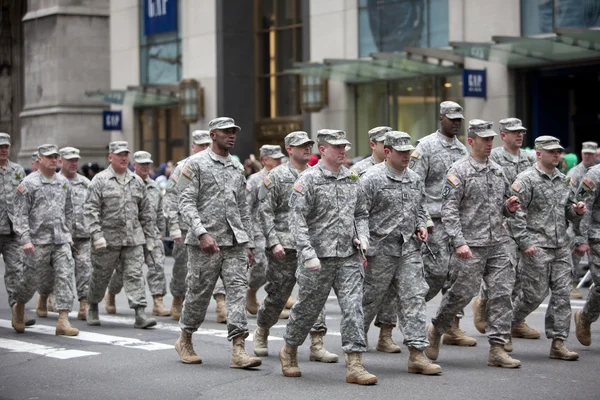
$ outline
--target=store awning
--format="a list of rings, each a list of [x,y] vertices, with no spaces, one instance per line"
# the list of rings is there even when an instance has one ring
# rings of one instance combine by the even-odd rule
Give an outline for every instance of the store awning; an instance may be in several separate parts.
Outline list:
[[[103,90],[89,91],[85,92],[85,97],[88,101],[92,101],[105,104],[110,104],[125,105],[136,108],[151,107],[175,105],[179,103],[179,93],[177,85],[146,85],[142,86],[128,86],[126,90]]]

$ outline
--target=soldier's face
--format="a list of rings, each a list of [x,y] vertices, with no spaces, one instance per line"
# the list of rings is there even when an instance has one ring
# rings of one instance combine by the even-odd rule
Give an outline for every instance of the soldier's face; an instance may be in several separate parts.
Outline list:
[[[312,146],[308,144],[300,146],[291,146],[285,147],[290,157],[296,162],[300,164],[305,164],[309,161],[312,149]]]
[[[585,167],[588,168],[592,167],[595,163],[596,155],[595,153],[582,153],[582,161]]]
[[[459,134],[462,123],[462,119],[460,118],[454,119],[450,119],[443,114],[440,118],[441,129],[442,133],[448,136],[455,136]]]
[[[0,161],[4,162],[8,159],[10,147],[10,145],[6,144],[2,144],[4,145],[0,145]]]
[[[199,153],[199,152],[204,150],[209,147],[209,144],[207,143],[205,144],[192,144],[191,147],[192,147],[192,151],[194,154]]]
[[[346,144],[334,145],[327,143],[325,143],[318,147],[323,160],[331,164],[340,166],[344,163],[346,156]]]
[[[560,162],[562,157],[561,154],[561,150],[557,149],[553,150],[542,150],[537,150],[538,159],[544,167],[548,168],[552,168],[557,167]]]
[[[237,134],[237,130],[234,128],[230,128],[226,129],[220,130],[215,130],[211,132],[211,137],[213,141],[213,144],[223,150],[228,150],[234,147],[236,139]]]
[[[139,163],[134,163],[134,169],[136,174],[144,179],[146,179],[149,175],[150,167],[151,163],[145,163],[137,164]]]
[[[523,143],[523,138],[526,131],[501,131],[501,137],[504,142],[506,147],[510,149],[516,149],[521,147]]]
[[[473,155],[480,158],[485,157],[489,157],[491,153],[493,147],[493,143],[494,137],[488,137],[484,138],[477,136],[467,138],[468,142],[471,146]]]
[[[274,168],[282,163],[282,158],[275,159],[273,158],[267,157],[263,157],[263,164],[266,168],[270,169]]]
[[[39,157],[38,160],[35,161],[31,161],[31,167],[33,171],[37,171],[39,168]]]
[[[39,159],[39,168],[45,172],[45,171],[56,170],[56,168],[58,164],[59,156],[55,154],[54,155],[44,156],[40,156]]]
[[[67,176],[72,176],[77,173],[77,171],[79,168],[79,160],[78,158],[68,159],[64,159],[64,158],[60,160],[61,166],[61,168]]]
[[[370,142],[370,146],[373,151],[374,155],[379,159],[384,159],[385,157],[384,146],[384,142],[382,141],[376,141],[374,142]]]
[[[109,161],[115,172],[119,173],[123,173],[127,169],[129,161],[129,152],[123,152],[116,154],[111,152],[108,157]]]
[[[386,157],[388,164],[393,168],[397,170],[403,170],[407,168],[410,161],[410,157],[411,151],[397,151],[389,148],[385,149]]]

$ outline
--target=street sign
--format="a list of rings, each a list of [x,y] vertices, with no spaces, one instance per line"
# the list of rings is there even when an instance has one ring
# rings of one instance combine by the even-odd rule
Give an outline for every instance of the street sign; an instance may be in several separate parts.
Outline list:
[[[178,18],[177,13],[177,0],[144,0],[144,33],[146,36],[158,34],[177,30],[177,22]]]
[[[487,97],[487,87],[486,70],[476,70],[465,69],[463,72],[463,97],[478,97],[486,99]]]
[[[122,130],[122,111],[103,111],[103,130],[109,130],[107,131],[116,130]]]

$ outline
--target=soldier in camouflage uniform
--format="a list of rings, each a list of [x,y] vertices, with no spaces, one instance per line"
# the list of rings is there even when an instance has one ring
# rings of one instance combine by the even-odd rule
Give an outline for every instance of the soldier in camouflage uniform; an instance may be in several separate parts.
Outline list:
[[[449,238],[446,232],[441,218],[442,192],[447,171],[453,163],[468,154],[466,147],[455,137],[460,133],[463,117],[463,109],[459,104],[449,101],[440,103],[440,129],[420,140],[411,156],[409,167],[424,179],[427,203],[426,208],[431,218],[428,224],[429,231],[428,246],[422,246],[424,268],[429,290],[426,296],[426,301],[433,299],[440,291],[445,292],[444,283],[448,278],[448,267],[450,256],[450,249]],[[459,325],[463,310],[460,310],[450,329],[444,336],[444,345],[475,346],[477,343],[475,339],[464,334]]]
[[[564,342],[568,338],[570,326],[571,308],[569,295],[572,283],[572,264],[570,242],[567,233],[567,219],[573,222],[576,234],[579,234],[579,224],[586,209],[585,204],[581,202],[577,203],[569,181],[557,168],[563,148],[558,139],[551,136],[540,136],[535,141],[537,163],[531,168],[518,175],[511,187],[511,193],[519,198],[521,209],[516,215],[512,228],[515,239],[523,256],[522,260],[521,277],[522,292],[514,305],[513,326],[517,326],[532,312],[537,309],[550,290],[551,296],[546,313],[546,337],[552,339],[550,358],[566,360],[578,360],[578,354],[567,349]]]
[[[26,177],[17,188],[14,209],[14,229],[18,236],[26,259],[21,279],[13,293],[14,304],[12,308],[12,325],[17,332],[24,333],[24,306],[33,296],[38,289],[43,296],[55,291],[55,308],[60,315],[56,326],[56,335],[76,336],[80,332],[71,326],[68,320],[68,314],[72,307],[74,292],[73,282],[74,266],[71,250],[72,240],[71,231],[73,220],[73,208],[71,200],[71,189],[68,179],[55,172],[58,163],[59,153],[57,147],[52,144],[46,144],[39,147],[39,170]],[[53,282],[47,287],[44,282]]]
[[[393,129],[387,126],[379,126],[368,131],[369,139],[369,144],[372,150],[372,155],[364,159],[353,165],[350,169],[360,176],[366,172],[366,170],[373,166],[382,162],[385,160],[384,144],[385,134]]]
[[[430,345],[425,354],[435,361],[438,357],[441,337],[451,326],[457,312],[467,305],[480,289],[482,279],[486,282],[488,289],[487,335],[490,345],[488,365],[509,368],[519,367],[521,363],[507,354],[504,348],[510,336],[512,304],[511,298],[515,276],[505,245],[509,238],[503,223],[503,216],[510,218],[519,207],[516,196],[507,199],[508,184],[499,165],[490,159],[494,138],[498,134],[492,130],[493,123],[477,119],[469,121],[468,142],[471,147],[470,155],[454,163],[448,171],[442,194],[443,200],[441,212],[443,223],[455,249],[455,253],[450,260],[450,286],[444,294],[436,314],[426,331]]]
[[[32,153],[30,165],[31,165],[32,172],[36,172],[38,170],[39,164],[39,155],[37,150]]]
[[[321,159],[317,165],[301,174],[296,181],[289,201],[290,211],[289,224],[292,235],[295,239],[298,258],[297,281],[299,288],[298,300],[291,309],[290,319],[284,335],[285,344],[279,354],[283,375],[291,377],[301,376],[297,361],[297,348],[303,343],[322,310],[333,287],[342,311],[341,334],[347,367],[346,382],[366,385],[375,384],[378,378],[368,373],[362,364],[362,353],[367,350],[362,305],[364,269],[355,246],[363,252],[367,250],[369,236],[366,206],[364,196],[358,184],[358,175],[343,166],[346,155],[346,146],[350,144],[344,131],[324,129],[317,132],[317,141]],[[361,260],[366,264],[366,259]]]
[[[192,335],[203,322],[213,289],[219,276],[223,279],[226,291],[228,340],[234,342],[230,364],[230,368],[248,368],[262,365],[259,358],[249,356],[245,350],[245,339],[248,335],[245,307],[245,296],[247,285],[247,266],[253,262],[253,247],[251,218],[245,192],[246,181],[243,166],[230,155],[229,151],[234,146],[239,129],[232,118],[222,117],[211,120],[209,126],[213,146],[190,159],[180,174],[191,181],[181,191],[179,209],[189,229],[185,242],[188,247],[188,267],[186,296],[180,319],[181,335],[174,346],[183,363],[200,364],[202,359],[193,351]],[[177,185],[184,184],[181,179]]]
[[[387,133],[384,141],[386,161],[368,169],[359,181],[361,187],[365,195],[369,218],[370,239],[371,245],[367,252],[368,266],[365,276],[363,302],[365,329],[365,335],[377,311],[390,292],[394,292],[401,327],[405,338],[404,342],[410,352],[408,367],[409,372],[429,375],[441,373],[441,368],[430,361],[422,352],[429,346],[426,337],[426,306],[425,297],[428,287],[423,274],[423,266],[419,241],[426,241],[428,237],[424,187],[421,177],[407,167],[414,147],[410,144],[410,136],[403,132],[392,131]]]
[[[269,263],[266,273],[267,282],[265,288],[267,295],[258,312],[257,321],[257,328],[253,335],[255,355],[264,357],[268,355],[268,342],[269,330],[277,321],[284,308],[296,282],[296,272],[298,264],[298,259],[294,239],[291,234],[288,222],[289,218],[289,200],[293,185],[299,175],[308,168],[307,162],[311,153],[311,148],[314,143],[308,136],[307,132],[297,131],[287,135],[284,140],[287,151],[290,157],[290,162],[273,169],[263,180],[259,192],[259,209],[258,216],[266,242],[266,252]],[[310,361],[331,362],[338,362],[338,356],[325,350],[323,346],[323,338],[327,331],[324,308],[310,330],[311,339],[310,354]]]
[[[267,261],[265,251],[265,238],[262,232],[258,219],[258,209],[259,207],[258,194],[260,187],[263,186],[263,179],[272,169],[280,165],[284,156],[279,145],[263,145],[260,149],[260,158],[264,168],[248,177],[246,188],[246,195],[248,204],[250,208],[255,247],[254,252],[255,262],[250,268],[248,272],[248,287],[246,297],[246,308],[249,313],[253,315],[257,314],[259,306],[256,296],[257,292],[266,282],[266,278],[265,274],[267,266]],[[287,310],[282,310],[281,318],[286,318],[289,316]]]
[[[88,196],[84,208],[85,221],[89,226],[92,243],[92,276],[89,284],[87,325],[99,325],[98,304],[103,299],[113,271],[118,268],[122,268],[125,291],[131,308],[135,309],[135,320],[134,327],[143,329],[156,325],[156,320],[146,317],[145,310],[146,305],[145,286],[142,270],[144,262],[144,244],[149,251],[154,250],[156,231],[152,206],[148,198],[144,181],[128,169],[130,151],[127,142],[117,141],[109,143],[109,167],[96,175],[88,188]]]
[[[148,246],[144,244],[144,259],[148,270],[146,278],[150,292],[153,298],[153,308],[152,315],[157,316],[170,316],[170,311],[164,306],[163,297],[166,293],[166,282],[164,270],[165,253],[162,239],[165,231],[165,219],[163,211],[163,200],[159,185],[149,176],[150,167],[153,162],[150,153],[143,151],[138,151],[133,154],[135,174],[141,178],[144,182],[146,187],[146,192],[152,211],[153,221],[156,228],[155,234],[153,238],[153,248],[151,251]],[[109,295],[113,299],[121,290],[123,286],[123,270],[120,265],[113,273],[110,281],[108,287],[106,302]]]

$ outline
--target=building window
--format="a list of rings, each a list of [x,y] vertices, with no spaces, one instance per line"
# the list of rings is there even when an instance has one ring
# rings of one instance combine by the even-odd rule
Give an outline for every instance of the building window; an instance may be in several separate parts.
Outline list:
[[[359,57],[365,57],[372,53],[383,52],[401,52],[407,47],[442,47],[448,45],[449,37],[448,8],[448,0],[359,0]]]
[[[521,16],[522,36],[528,36],[546,33],[552,33],[555,28],[588,28],[600,26],[600,0],[521,0]]]
[[[257,103],[257,113],[258,119],[271,119],[297,115],[301,114],[301,82],[299,76],[286,73],[284,71],[293,67],[294,63],[302,61],[302,0],[255,0],[255,50],[257,66],[256,71]]]

